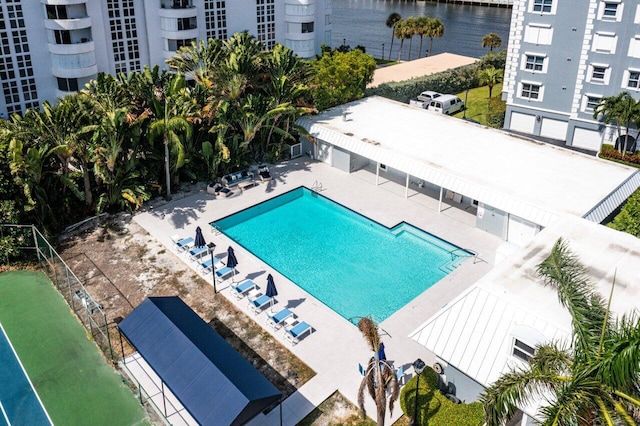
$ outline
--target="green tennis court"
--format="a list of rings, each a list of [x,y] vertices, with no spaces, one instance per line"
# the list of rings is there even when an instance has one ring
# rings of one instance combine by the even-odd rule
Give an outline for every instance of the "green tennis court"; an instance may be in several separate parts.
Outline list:
[[[0,320],[24,368],[54,424],[59,425],[85,424],[98,425],[125,425],[148,424],[144,411],[131,391],[102,357],[96,345],[87,339],[87,332],[73,315],[65,301],[45,275],[39,272],[21,271],[0,274]]]

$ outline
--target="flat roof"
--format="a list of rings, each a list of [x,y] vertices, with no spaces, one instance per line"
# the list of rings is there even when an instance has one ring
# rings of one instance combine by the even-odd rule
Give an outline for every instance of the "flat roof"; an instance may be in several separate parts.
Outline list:
[[[518,361],[511,355],[514,336],[531,345],[562,338],[568,344],[571,331],[571,318],[567,310],[559,304],[556,290],[543,284],[536,271],[537,266],[549,255],[555,242],[561,237],[567,242],[569,248],[587,268],[590,279],[604,298],[608,300],[615,275],[615,286],[611,302],[612,314],[617,317],[640,309],[640,284],[637,279],[637,266],[640,261],[640,239],[584,219],[565,217],[539,233],[525,246],[494,267],[490,272],[411,333],[411,337],[441,358],[485,386],[492,383]]]
[[[640,174],[636,169],[551,145],[514,136],[507,133],[384,98],[375,96],[361,99],[326,111],[313,117],[303,117],[298,121],[312,136],[419,178],[490,205],[541,225],[546,226],[559,216],[566,214],[581,217],[589,214],[599,222],[640,185]]]

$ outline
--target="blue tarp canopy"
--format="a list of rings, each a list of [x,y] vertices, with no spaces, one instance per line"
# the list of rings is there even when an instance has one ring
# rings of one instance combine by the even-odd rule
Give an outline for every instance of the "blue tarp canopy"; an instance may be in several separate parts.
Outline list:
[[[281,392],[206,323],[178,297],[149,297],[133,310],[119,325],[119,329],[192,416],[200,425],[240,425],[248,421],[281,398]]]

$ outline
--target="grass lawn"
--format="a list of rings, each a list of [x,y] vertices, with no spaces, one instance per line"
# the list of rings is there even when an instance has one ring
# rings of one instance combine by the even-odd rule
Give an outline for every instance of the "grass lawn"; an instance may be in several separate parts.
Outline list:
[[[469,90],[468,96],[466,104],[467,108],[466,113],[466,118],[477,122],[486,125],[486,116],[488,107],[489,91],[487,86],[485,86]],[[493,86],[492,98],[500,98],[502,89],[502,82]],[[461,118],[465,117],[465,112],[460,112],[454,115],[454,117]],[[457,94],[460,99],[465,100],[466,92],[462,92]]]
[[[83,424],[100,425],[133,425],[148,424],[144,411],[131,391],[102,356],[97,346],[87,339],[87,332],[72,313],[64,300],[44,274],[30,271],[0,273],[0,320],[20,359],[54,424],[65,425]]]

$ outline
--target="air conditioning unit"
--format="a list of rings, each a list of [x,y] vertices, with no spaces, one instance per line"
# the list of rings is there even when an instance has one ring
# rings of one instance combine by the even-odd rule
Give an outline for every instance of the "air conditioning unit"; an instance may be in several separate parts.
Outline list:
[[[385,164],[380,163],[379,165],[379,169],[386,172],[387,170],[387,165]]]
[[[297,143],[299,144],[290,145],[290,155],[292,159],[295,158],[302,156],[302,145],[301,143]]]

